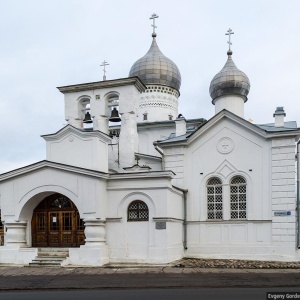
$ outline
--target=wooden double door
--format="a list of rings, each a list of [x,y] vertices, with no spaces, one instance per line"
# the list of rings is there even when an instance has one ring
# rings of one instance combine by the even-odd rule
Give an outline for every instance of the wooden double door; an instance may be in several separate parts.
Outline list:
[[[33,213],[32,222],[32,247],[77,247],[84,244],[85,239],[83,222],[76,207],[72,201],[63,195],[55,194],[44,199],[36,208]]]

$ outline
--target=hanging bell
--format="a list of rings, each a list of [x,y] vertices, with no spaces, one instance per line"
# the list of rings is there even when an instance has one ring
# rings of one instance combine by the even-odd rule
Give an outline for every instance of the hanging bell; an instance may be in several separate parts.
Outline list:
[[[118,110],[114,107],[111,113],[111,117],[109,119],[110,122],[120,122],[121,120],[119,116]]]
[[[86,112],[85,116],[83,120],[83,123],[88,124],[93,123],[91,116],[89,112]]]

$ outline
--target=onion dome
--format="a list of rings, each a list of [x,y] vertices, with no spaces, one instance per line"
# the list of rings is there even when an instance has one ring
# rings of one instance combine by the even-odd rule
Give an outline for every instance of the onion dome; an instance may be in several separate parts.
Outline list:
[[[215,75],[211,82],[209,90],[213,105],[216,99],[220,97],[230,95],[234,95],[241,96],[246,103],[247,99],[247,96],[249,92],[250,88],[250,82],[246,74],[238,69],[234,63],[232,59],[232,51],[230,50],[227,52],[228,58],[226,63],[220,72]]]
[[[129,73],[129,77],[138,76],[146,85],[151,84],[158,84],[167,86],[175,89],[179,91],[181,84],[181,77],[180,72],[178,68],[175,63],[164,55],[160,50],[157,44],[156,39],[156,34],[155,31],[152,35],[153,39],[151,46],[149,50],[146,55],[141,58],[134,63]]]

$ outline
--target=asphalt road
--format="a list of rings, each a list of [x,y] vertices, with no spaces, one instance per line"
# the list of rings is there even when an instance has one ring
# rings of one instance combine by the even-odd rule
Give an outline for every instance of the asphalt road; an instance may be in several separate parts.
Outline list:
[[[27,268],[8,269],[8,272],[0,276],[0,290],[35,290],[42,289],[46,290],[53,289],[115,289],[122,288],[126,289],[147,288],[219,288],[230,287],[234,288],[241,287],[300,287],[300,270],[244,270],[200,269],[196,270],[190,269],[186,270],[178,268],[158,269],[128,269],[112,270],[100,268],[70,269],[59,268],[57,269]]]
[[[49,268],[43,267],[22,267],[0,266],[0,300],[32,300],[39,299],[46,300],[51,299],[60,300],[119,299],[126,300],[143,299],[166,300],[170,299],[175,300],[179,299],[188,300],[192,299],[227,300],[237,299],[241,300],[280,299],[300,299],[300,270],[294,269],[217,269],[183,268],[175,268],[170,266],[150,267],[123,267],[106,268],[96,267],[92,268],[70,267]],[[267,292],[280,291],[285,292],[298,292],[298,298],[267,298]]]
[[[292,292],[298,292],[299,295],[300,288],[289,288],[285,287],[280,289],[260,288],[216,288],[212,289],[204,288],[176,289],[144,289],[114,290],[90,290],[46,291],[18,291],[0,292],[0,300],[35,300],[39,299],[48,300],[66,300],[70,299],[75,300],[86,300],[105,299],[139,300],[141,299],[146,300],[150,299],[161,300],[234,300],[263,300],[268,299],[267,292],[285,292],[290,294]]]

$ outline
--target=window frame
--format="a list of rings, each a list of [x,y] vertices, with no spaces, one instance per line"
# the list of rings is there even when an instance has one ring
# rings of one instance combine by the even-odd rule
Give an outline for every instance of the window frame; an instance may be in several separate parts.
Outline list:
[[[131,222],[142,221],[149,221],[149,210],[148,206],[144,201],[140,200],[135,200],[129,203],[127,210],[127,221]],[[136,211],[138,217],[136,218],[130,218],[130,212],[135,211]],[[147,212],[147,217],[140,217],[140,212]],[[132,208],[130,207],[137,203],[137,208]],[[144,205],[147,207],[145,208],[140,208],[140,205]]]
[[[233,177],[232,177],[230,181],[229,188],[229,192],[230,212],[230,219],[233,220],[246,220],[247,218],[247,182],[246,180],[243,176],[237,175]],[[234,183],[232,182],[238,179],[242,179],[243,182],[239,183]],[[233,213],[237,213],[237,217],[233,217]],[[237,204],[235,209],[232,208],[234,204]],[[234,202],[233,199],[234,196],[236,196],[236,200]],[[233,192],[233,188],[236,188],[236,191]],[[240,207],[244,205],[244,208],[240,208]],[[240,216],[241,214],[245,216],[241,217]]]
[[[223,196],[223,183],[221,179],[217,177],[212,177],[207,180],[206,187],[206,201],[207,207],[206,205],[207,211],[207,220],[209,221],[213,221],[224,220],[224,215],[223,208],[224,210]],[[218,184],[209,184],[214,180],[220,181],[219,182]],[[221,192],[219,192],[215,193],[217,188],[221,188]],[[216,208],[217,205],[221,205],[221,208],[217,209]],[[213,217],[212,219],[209,215],[213,212]],[[209,189],[213,189],[212,193],[209,192]],[[212,206],[213,204],[213,210],[208,207]],[[217,199],[217,198],[221,198],[222,199]]]

